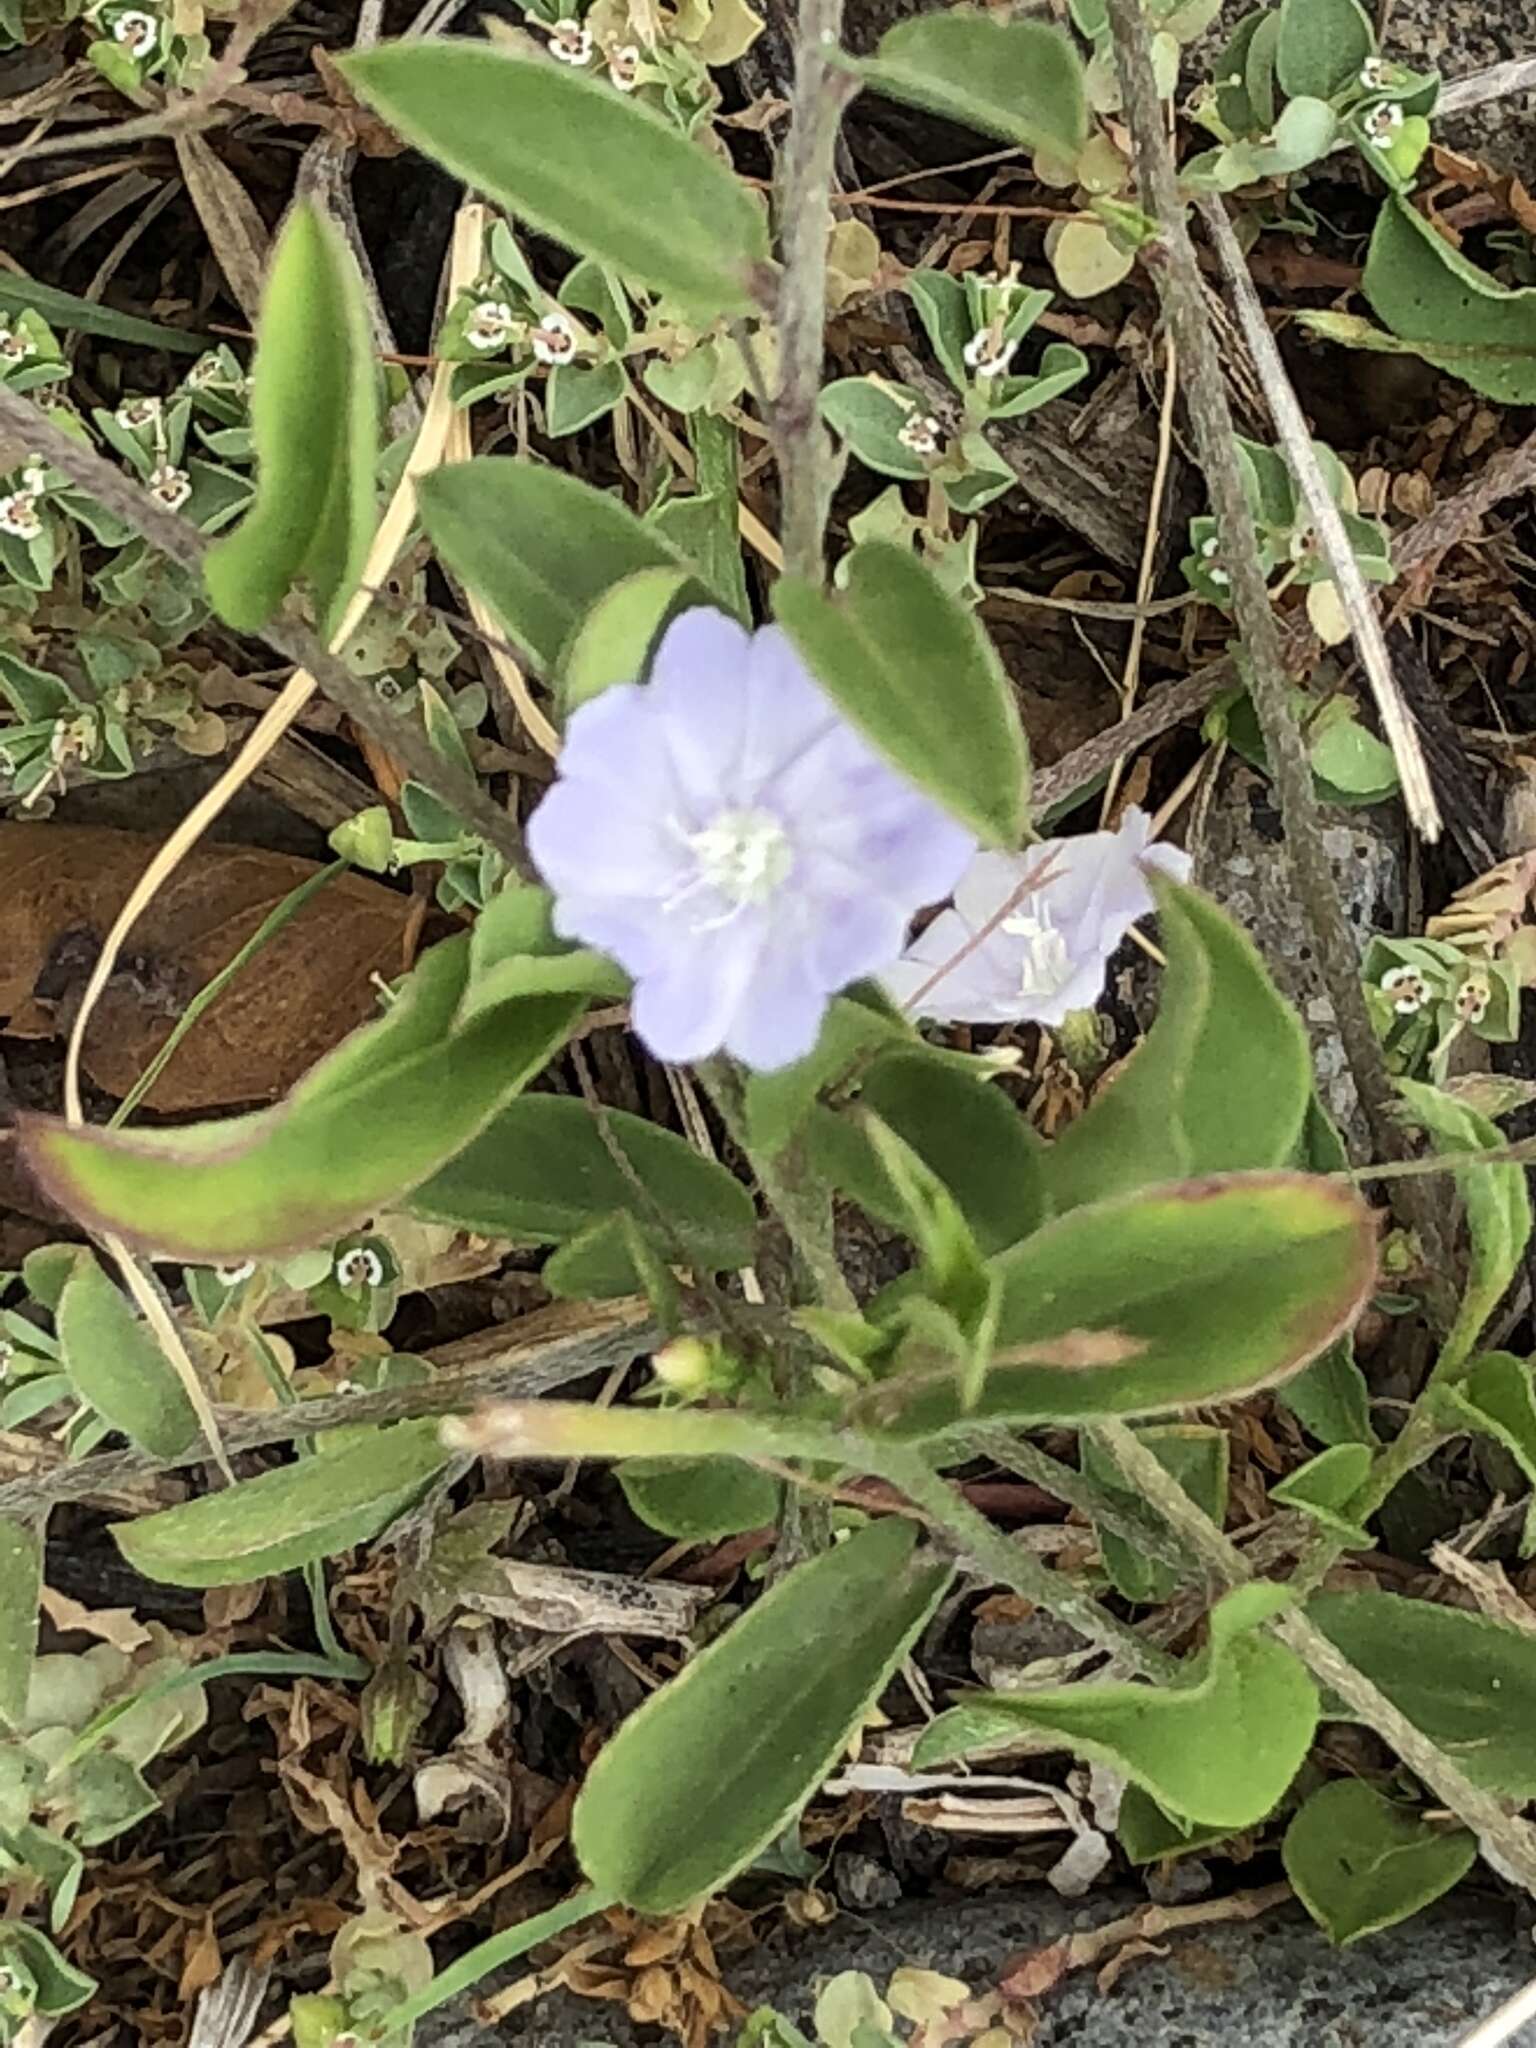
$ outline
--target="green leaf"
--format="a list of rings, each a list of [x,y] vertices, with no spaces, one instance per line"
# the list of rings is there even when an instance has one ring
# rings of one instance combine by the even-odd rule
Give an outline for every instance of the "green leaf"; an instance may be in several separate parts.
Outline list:
[[[1343,1945],[1406,1920],[1453,1888],[1476,1862],[1478,1842],[1470,1830],[1434,1825],[1357,1779],[1339,1779],[1323,1785],[1308,1798],[1288,1827],[1281,1849],[1286,1873],[1301,1903],[1334,1942]]]
[[[549,677],[591,610],[612,588],[639,571],[685,568],[667,544],[633,515],[616,494],[598,489],[546,464],[490,456],[442,468],[420,480],[421,521],[443,561],[487,602],[510,636],[541,673]]]
[[[304,1456],[292,1463],[167,1510],[115,1525],[111,1531],[120,1552],[133,1568],[157,1582],[190,1587],[244,1584],[291,1571],[374,1538],[410,1505],[448,1460],[435,1417],[372,1432],[344,1450]]]
[[[769,254],[765,209],[720,157],[689,141],[660,116],[571,69],[457,38],[392,44],[342,60],[340,68],[361,99],[388,119],[401,135],[491,198],[557,241],[709,317],[754,311],[754,275]]]
[[[1281,0],[1275,71],[1288,97],[1308,96],[1325,101],[1357,85],[1363,65],[1376,52],[1376,37],[1369,19],[1357,0]]]
[[[1295,1654],[1258,1631],[1258,1623],[1285,1604],[1284,1588],[1253,1585],[1223,1599],[1210,1614],[1210,1644],[1185,1685],[1085,1684],[1022,1694],[989,1694],[942,1714],[923,1732],[913,1759],[917,1770],[1030,1733],[1055,1733],[1073,1754],[1107,1763],[1143,1788],[1162,1806],[1199,1824],[1243,1828],[1264,1819],[1285,1793],[1310,1748],[1319,1714],[1318,1691]]]
[[[1531,1364],[1505,1352],[1489,1352],[1474,1360],[1462,1385],[1437,1389],[1437,1405],[1465,1428],[1494,1438],[1515,1458],[1528,1482],[1536,1487],[1536,1393],[1533,1389]],[[1528,1510],[1520,1555],[1529,1556],[1536,1547],[1536,1500]]]
[[[721,1887],[778,1836],[819,1784],[934,1608],[950,1579],[949,1567],[916,1550],[912,1524],[892,1518],[868,1524],[838,1547],[794,1568],[623,1724],[590,1769],[573,1814],[572,1838],[583,1872],[599,1890],[647,1914],[672,1914]]]
[[[1354,1355],[1353,1334],[1345,1334],[1281,1388],[1278,1398],[1297,1418],[1308,1433],[1325,1445],[1355,1442],[1374,1447],[1379,1442],[1370,1418],[1370,1390]],[[1314,1089],[1305,1115],[1295,1163],[1316,1174],[1332,1174],[1347,1170],[1350,1163],[1342,1138]]]
[[[990,642],[973,616],[912,553],[885,541],[858,545],[846,559],[846,590],[831,596],[802,578],[782,578],[773,592],[776,615],[807,665],[838,706],[896,766],[989,843],[1016,845],[1025,824],[1029,762],[1012,689]]]
[[[1156,1021],[1123,1072],[1055,1141],[1044,1160],[1046,1189],[1056,1210],[1181,1176],[1280,1166],[1291,1161],[1312,1093],[1310,1055],[1304,1030],[1293,1008],[1279,995],[1253,943],[1227,914],[1196,890],[1153,878],[1168,961]]]
[[[1252,1174],[1158,1188],[1082,1207],[1049,1222],[992,1263],[1003,1285],[996,1354],[972,1418],[1032,1424],[1149,1415],[1226,1400],[1283,1378],[1321,1350],[1360,1313],[1375,1282],[1375,1229],[1370,1209],[1345,1187],[1294,1174]],[[949,1376],[909,1372],[864,1390],[852,1404],[861,1424],[918,1437],[937,1436],[965,1421]]]
[[[33,312],[55,327],[112,338],[138,347],[195,355],[210,346],[208,337],[138,318],[15,273],[0,273],[0,312]]]
[[[1366,1531],[1345,1512],[1368,1476],[1374,1456],[1370,1447],[1364,1443],[1346,1442],[1332,1446],[1291,1473],[1270,1488],[1271,1502],[1300,1510],[1348,1547],[1371,1548],[1371,1539]]]
[[[31,1673],[37,1645],[39,1600],[42,1581],[42,1544],[34,1527],[8,1517],[0,1520],[0,1724],[16,1729],[24,1718]]]
[[[1508,290],[1450,246],[1404,198],[1392,194],[1381,207],[1371,240],[1361,288],[1376,314],[1394,334],[1411,343],[1421,357],[1484,394],[1511,405],[1536,403],[1536,287]]]
[[[48,1937],[36,1928],[14,1919],[0,1923],[0,1965],[15,1983],[29,1983],[32,1987],[32,2010],[47,2017],[63,2015],[83,2006],[98,1988],[97,1981],[65,1961]]]
[[[198,1439],[200,1424],[180,1380],[156,1340],[90,1252],[78,1253],[58,1306],[56,1327],[65,1366],[76,1393],[138,1448],[163,1459],[178,1456]]]
[[[797,1133],[820,1092],[847,1077],[862,1057],[888,1045],[916,1047],[912,1030],[882,1008],[846,996],[835,998],[829,1008],[815,1049],[802,1059],[770,1073],[746,1075],[743,1109],[751,1148],[771,1154],[779,1152]]]
[[[873,60],[847,61],[867,85],[886,95],[1029,149],[1045,148],[1073,161],[1087,138],[1088,122],[1082,63],[1068,37],[1044,23],[958,8],[898,23],[882,37]]]
[[[255,503],[236,529],[210,547],[204,569],[210,598],[221,619],[237,630],[255,632],[278,610],[296,578],[306,577],[322,623],[328,632],[360,578],[376,523],[374,475],[378,444],[377,375],[365,298],[355,262],[340,232],[307,201],[293,207],[273,254],[261,308],[250,411],[258,466]]]
[[[558,703],[565,716],[614,684],[639,681],[645,676],[653,649],[665,630],[681,612],[702,601],[704,594],[692,570],[676,564],[641,569],[613,584],[596,601],[563,644],[557,688]]]
[[[904,445],[900,438],[901,429],[922,413],[921,403],[913,394],[876,377],[854,377],[834,381],[823,388],[819,405],[824,421],[847,442],[860,461],[879,474],[903,480],[921,480],[929,474],[933,463]]]
[[[576,994],[622,998],[629,990],[629,978],[606,957],[561,939],[553,930],[551,893],[535,885],[507,883],[484,905],[471,932],[469,976],[453,1022],[456,1030],[502,1004],[534,996]]]
[[[1321,1631],[1417,1727],[1444,1749],[1479,1787],[1523,1802],[1536,1796],[1536,1748],[1530,1736],[1536,1721],[1536,1639],[1521,1629],[1422,1599],[1376,1592],[1346,1593],[1323,1592],[1311,1596],[1305,1612]]]
[[[609,414],[625,394],[626,380],[623,365],[616,360],[592,365],[573,364],[557,366],[551,372],[545,391],[546,429],[551,438],[559,438],[577,432]]]
[[[732,1458],[675,1459],[630,1459],[617,1466],[617,1476],[633,1512],[651,1528],[671,1539],[693,1543],[715,1542],[732,1535],[773,1525],[779,1512],[782,1484],[761,1470]]]
[[[1225,1431],[1204,1425],[1180,1424],[1149,1428],[1138,1432],[1142,1442],[1210,1519],[1220,1527],[1225,1521],[1228,1487],[1228,1443]],[[1178,1588],[1179,1576],[1167,1565],[1138,1551],[1133,1544],[1101,1525],[1096,1528],[1102,1560],[1113,1587],[1126,1599],[1140,1605],[1160,1604],[1170,1599]],[[1099,1490],[1115,1498],[1127,1498],[1124,1483],[1114,1462],[1090,1434],[1082,1436],[1080,1448],[1081,1468]]]
[[[1115,1833],[1127,1860],[1135,1866],[1159,1862],[1203,1849],[1224,1840],[1229,1831],[1223,1826],[1197,1826],[1167,1813],[1139,1786],[1129,1783],[1123,1791]]]
[[[534,1242],[561,1241],[614,1212],[626,1211],[668,1255],[707,1270],[735,1268],[751,1261],[756,1216],[749,1193],[725,1168],[695,1152],[682,1138],[640,1117],[619,1110],[604,1111],[601,1128],[594,1112],[580,1099],[538,1094],[514,1102],[446,1166],[415,1189],[407,1205],[413,1213],[487,1235]],[[615,1159],[610,1143],[629,1169]]]
[[[451,1028],[466,982],[469,942],[454,938],[425,953],[387,1015],[357,1031],[309,1073],[282,1105],[255,1114],[172,1129],[76,1127],[41,1117],[28,1118],[19,1139],[32,1170],[62,1207],[139,1245],[203,1263],[228,1263],[332,1240],[419,1183],[478,1135],[497,1110],[543,1067],[585,1005],[582,996],[549,996],[487,1012],[462,1031]]]
[[[1483,1327],[1515,1275],[1532,1230],[1532,1208],[1525,1168],[1519,1161],[1473,1164],[1452,1173],[1465,1209],[1470,1248],[1468,1268],[1454,1325],[1444,1340],[1441,1371],[1447,1374],[1471,1352]],[[1426,1129],[1441,1155],[1474,1154],[1503,1147],[1504,1139],[1496,1126],[1470,1106],[1427,1084],[1404,1080],[1397,1083],[1414,1121]]]
[[[860,1100],[912,1148],[949,1191],[985,1254],[997,1253],[1027,1237],[1049,1214],[1042,1183],[1042,1159],[1046,1149],[1017,1106],[994,1082],[939,1063],[929,1054],[914,1050],[880,1055],[863,1076]],[[832,1179],[880,1221],[904,1228],[903,1205],[859,1127],[829,1114],[812,1129],[812,1152]],[[842,1124],[833,1145],[827,1144],[827,1125]]]

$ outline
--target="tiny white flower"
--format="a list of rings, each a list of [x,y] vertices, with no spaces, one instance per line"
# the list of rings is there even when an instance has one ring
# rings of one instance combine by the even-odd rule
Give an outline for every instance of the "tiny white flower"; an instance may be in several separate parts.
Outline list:
[[[1288,548],[1289,557],[1293,562],[1300,563],[1312,558],[1317,552],[1317,543],[1315,533],[1310,526],[1299,528],[1292,534]]]
[[[1401,965],[1389,970],[1382,977],[1380,985],[1383,993],[1392,997],[1395,1013],[1402,1015],[1411,1015],[1423,1008],[1430,998],[1428,985],[1419,970],[1409,965]]]
[[[488,352],[503,347],[512,335],[516,322],[512,307],[503,300],[482,300],[475,305],[465,322],[464,334],[469,346]]]
[[[1212,585],[1218,588],[1227,588],[1230,584],[1230,573],[1218,565],[1211,565],[1207,571],[1208,579]]]
[[[338,1283],[346,1288],[377,1287],[384,1279],[384,1265],[378,1254],[369,1247],[355,1247],[337,1257],[334,1267],[334,1275]]]
[[[0,531],[28,542],[39,537],[44,527],[37,506],[37,494],[29,489],[22,489],[0,498]]]
[[[187,472],[168,463],[162,463],[152,470],[146,482],[146,489],[166,510],[177,511],[185,505],[192,493],[192,482]]]
[[[136,10],[126,10],[112,24],[112,34],[115,41],[124,46],[135,59],[142,60],[158,48],[161,32],[159,23],[150,14]]]
[[[34,457],[21,471],[21,486],[24,491],[35,496],[41,496],[47,488],[47,474],[46,467]]]
[[[36,343],[23,329],[0,325],[0,362],[18,363],[36,354]]]
[[[534,357],[539,363],[552,366],[569,362],[576,354],[578,339],[574,324],[562,311],[548,312],[533,330],[530,339]]]
[[[938,420],[932,416],[913,414],[906,419],[898,431],[897,440],[911,453],[924,457],[936,455],[942,446],[942,433]]]
[[[4,1379],[8,1373],[14,1354],[15,1347],[8,1339],[0,1338],[0,1380]]]
[[[610,81],[619,90],[626,93],[636,90],[641,56],[640,48],[632,43],[611,48],[605,53]]]
[[[1363,118],[1363,125],[1370,145],[1380,151],[1387,151],[1392,147],[1397,131],[1403,126],[1404,114],[1400,104],[1388,102],[1367,111]]]
[[[585,66],[591,59],[593,52],[592,32],[573,17],[566,17],[556,22],[551,31],[550,53],[558,60],[573,66]]]
[[[1000,376],[1006,371],[1018,345],[1017,340],[1005,340],[989,327],[979,330],[965,346],[963,353],[965,363],[979,378],[988,379]]]
[[[252,1276],[256,1270],[256,1261],[251,1258],[237,1264],[217,1266],[214,1270],[216,1279],[226,1288],[232,1288],[239,1285]]]
[[[1209,560],[1216,556],[1219,544],[1217,536],[1213,534],[1208,536],[1201,542],[1200,553],[1202,559]]]
[[[1362,89],[1373,92],[1385,89],[1390,82],[1390,68],[1384,60],[1378,57],[1371,57],[1366,60],[1359,73],[1359,83]]]
[[[200,357],[187,373],[184,381],[187,386],[194,389],[203,389],[215,384],[220,378],[222,366],[216,353],[207,353]]]
[[[160,418],[163,409],[162,402],[158,397],[142,396],[127,400],[117,408],[114,417],[117,424],[129,432],[137,431],[150,426]]]
[[[1472,974],[1464,981],[1454,1000],[1455,1013],[1461,1022],[1474,1025],[1482,1021],[1491,1003],[1491,986],[1484,976]]]

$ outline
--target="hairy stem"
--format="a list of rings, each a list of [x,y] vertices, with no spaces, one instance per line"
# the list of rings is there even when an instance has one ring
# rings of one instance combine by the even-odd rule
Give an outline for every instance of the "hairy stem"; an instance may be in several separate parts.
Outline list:
[[[772,422],[781,485],[781,535],[787,573],[820,581],[823,567],[823,539],[831,479],[828,441],[818,415],[825,333],[829,201],[841,114],[858,84],[833,66],[842,30],[843,0],[801,0],[791,123],[777,190],[783,268],[778,307],[781,369]]]
[[[1473,1784],[1450,1757],[1419,1729],[1300,1612],[1292,1608],[1268,1624],[1271,1631],[1298,1655],[1316,1677],[1394,1749],[1403,1762],[1476,1834],[1486,1859],[1503,1875],[1536,1894],[1536,1829],[1508,1814],[1495,1796]],[[1094,1429],[1096,1438],[1131,1486],[1142,1493],[1201,1564],[1228,1588],[1245,1583],[1251,1576],[1240,1552],[1128,1426],[1108,1422]]]

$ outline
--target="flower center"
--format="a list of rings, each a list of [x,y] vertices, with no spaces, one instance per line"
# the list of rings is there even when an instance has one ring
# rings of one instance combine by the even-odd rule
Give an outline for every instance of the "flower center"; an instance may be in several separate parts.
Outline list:
[[[698,879],[738,908],[767,901],[787,878],[793,865],[793,847],[778,819],[762,809],[746,808],[720,812],[710,824],[687,838],[698,864]]]
[[[1025,941],[1020,970],[1020,995],[1031,998],[1047,998],[1056,994],[1072,977],[1074,970],[1065,939],[1055,927],[1049,909],[1036,897],[1029,897],[1017,914],[1003,920],[1003,933]]]

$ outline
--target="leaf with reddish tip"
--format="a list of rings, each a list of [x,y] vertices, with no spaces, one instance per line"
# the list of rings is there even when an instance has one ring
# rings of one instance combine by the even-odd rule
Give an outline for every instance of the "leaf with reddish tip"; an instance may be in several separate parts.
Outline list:
[[[39,1117],[26,1118],[18,1140],[31,1171],[54,1201],[88,1224],[151,1250],[208,1263],[227,1263],[326,1242],[417,1186],[469,1143],[552,1055],[586,1002],[581,994],[535,998],[497,1007],[458,1031],[451,1028],[467,979],[469,943],[448,940],[425,955],[387,1015],[353,1034],[272,1110],[173,1129],[110,1131]]]
[[[1352,1323],[1367,1301],[1376,1273],[1375,1228],[1370,1210],[1351,1188],[1304,1174],[1254,1173],[1176,1183],[1080,1207],[1046,1224],[990,1263],[1003,1282],[996,1351],[975,1409],[965,1413],[952,1372],[907,1373],[862,1391],[849,1418],[859,1425],[924,1438],[987,1420],[1034,1424],[1165,1413],[1234,1398],[1294,1373]],[[1108,1331],[1142,1348],[1119,1362],[1065,1368],[1031,1362],[1019,1350],[1091,1331]]]

